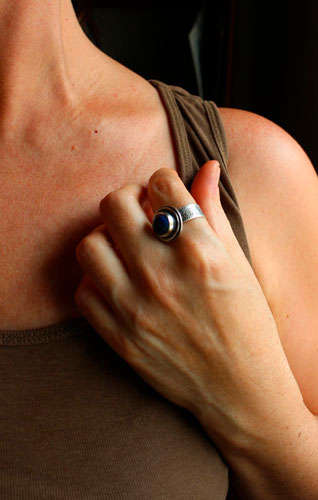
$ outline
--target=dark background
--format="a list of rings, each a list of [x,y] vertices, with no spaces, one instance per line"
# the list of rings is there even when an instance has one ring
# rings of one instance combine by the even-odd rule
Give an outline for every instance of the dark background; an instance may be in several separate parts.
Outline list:
[[[94,43],[107,54],[147,79],[157,79],[173,85],[178,85],[206,99],[215,101],[218,106],[233,107],[252,111],[268,118],[283,127],[300,143],[317,168],[318,162],[318,143],[316,136],[318,121],[318,0],[293,1],[273,0],[262,1],[258,0],[199,0],[190,4],[175,0],[157,2],[137,0],[126,1],[122,0],[74,0],[73,2],[84,30]]]

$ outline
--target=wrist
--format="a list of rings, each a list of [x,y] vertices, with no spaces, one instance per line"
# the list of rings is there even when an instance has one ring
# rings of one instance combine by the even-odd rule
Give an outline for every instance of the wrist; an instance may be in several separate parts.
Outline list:
[[[225,455],[245,454],[247,456],[262,445],[265,449],[270,442],[276,443],[282,438],[289,440],[304,422],[311,422],[314,417],[304,404],[301,393],[297,384],[292,382],[286,391],[275,391],[275,394],[265,394],[261,391],[245,398],[242,391],[240,398],[236,405],[216,408],[215,403],[202,405],[196,413],[196,416],[207,433]]]
[[[253,500],[318,500],[318,477],[317,473],[318,453],[318,418],[311,414],[306,407],[303,405],[289,412],[289,418],[285,418],[280,422],[270,424],[266,421],[256,434],[255,430],[243,433],[234,439],[219,439],[219,448],[230,468],[231,474],[231,480],[239,498]]]

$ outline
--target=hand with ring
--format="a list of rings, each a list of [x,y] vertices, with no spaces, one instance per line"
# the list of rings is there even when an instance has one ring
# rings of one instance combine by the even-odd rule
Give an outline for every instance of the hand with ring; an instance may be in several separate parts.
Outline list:
[[[291,402],[300,405],[302,398],[283,351],[275,322],[260,285],[235,236],[221,204],[218,185],[220,170],[216,161],[209,161],[203,165],[193,181],[190,194],[174,169],[160,169],[150,177],[147,189],[136,184],[128,185],[110,193],[100,203],[100,213],[104,223],[83,239],[77,247],[77,258],[85,273],[75,295],[76,303],[88,320],[105,341],[148,383],[164,397],[192,412],[223,452],[232,438],[237,443],[258,430],[258,422],[268,422],[268,426],[280,425],[281,419],[289,413]]]

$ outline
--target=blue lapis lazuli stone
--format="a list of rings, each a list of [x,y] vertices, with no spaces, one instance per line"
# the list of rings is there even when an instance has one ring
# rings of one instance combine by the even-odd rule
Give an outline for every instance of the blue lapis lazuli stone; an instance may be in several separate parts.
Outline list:
[[[161,236],[162,235],[166,234],[169,229],[169,221],[167,216],[162,214],[158,214],[155,218],[153,222],[153,229],[155,233]]]

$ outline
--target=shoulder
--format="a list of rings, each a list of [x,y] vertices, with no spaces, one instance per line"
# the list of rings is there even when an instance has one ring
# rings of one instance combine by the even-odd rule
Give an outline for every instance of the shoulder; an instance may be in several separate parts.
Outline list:
[[[305,162],[313,172],[316,175],[308,157],[298,143],[284,130],[276,124],[269,120],[257,114],[242,110],[227,108],[219,108],[223,123],[225,128],[229,150],[229,167],[234,175],[237,168],[240,163],[239,156],[244,155],[251,161],[256,162],[254,172],[260,170],[264,175],[274,169],[271,166],[273,162],[278,162],[283,169],[282,160],[289,172],[291,168],[297,168],[298,162]]]
[[[314,412],[318,414],[318,376],[316,368],[318,360],[318,254],[318,176],[308,157],[298,143],[284,130],[272,122],[258,115],[244,111],[224,108],[220,110],[228,142],[229,156],[228,168],[241,212],[249,244],[254,271],[260,283],[275,318],[282,343],[290,365],[302,391],[306,403]]]

